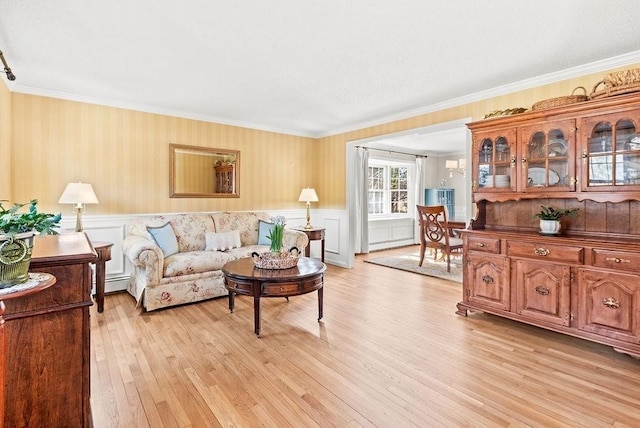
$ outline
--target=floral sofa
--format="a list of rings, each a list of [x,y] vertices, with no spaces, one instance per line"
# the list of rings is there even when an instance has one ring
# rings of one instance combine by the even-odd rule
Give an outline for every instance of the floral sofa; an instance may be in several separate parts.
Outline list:
[[[249,256],[254,252],[268,251],[269,245],[258,245],[259,239],[264,242],[264,227],[271,217],[265,212],[220,212],[218,213],[190,213],[173,216],[157,216],[135,220],[127,226],[127,236],[123,242],[123,252],[135,267],[126,290],[136,298],[138,306],[142,305],[148,311],[212,298],[229,294],[224,286],[224,276],[221,269],[228,261]],[[308,244],[307,235],[301,232],[285,228],[283,247],[287,249],[295,247],[302,253]],[[236,235],[236,244],[223,249],[211,249],[210,243],[214,238],[229,234]],[[161,229],[175,236],[175,254],[165,255],[171,253],[153,232]],[[163,244],[162,249],[157,242]]]

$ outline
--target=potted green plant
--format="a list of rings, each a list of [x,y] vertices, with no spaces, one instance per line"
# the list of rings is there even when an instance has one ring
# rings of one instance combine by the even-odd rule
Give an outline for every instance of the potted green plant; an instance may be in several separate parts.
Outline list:
[[[40,213],[37,209],[38,200],[34,199],[29,202],[28,212],[21,212],[22,208],[28,204],[15,204],[7,210],[2,203],[8,201],[0,201],[0,288],[4,288],[19,284],[28,280],[28,271],[31,258],[34,236],[38,234],[57,234],[56,228],[61,220],[61,214]]]
[[[547,235],[556,235],[560,233],[561,225],[560,221],[563,217],[568,216],[576,215],[579,210],[578,208],[570,209],[559,209],[549,206],[542,205],[540,211],[533,216],[540,219],[540,233]]]
[[[285,224],[285,218],[282,216],[277,216],[272,218],[273,225],[270,230],[269,234],[267,237],[270,241],[270,251],[276,253],[280,253],[282,250],[283,241]]]

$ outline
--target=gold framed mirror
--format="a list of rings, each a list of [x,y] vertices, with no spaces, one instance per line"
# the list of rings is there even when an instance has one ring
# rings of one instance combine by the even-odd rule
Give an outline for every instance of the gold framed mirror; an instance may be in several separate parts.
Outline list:
[[[170,198],[189,198],[239,198],[239,191],[240,151],[185,145],[170,144]]]

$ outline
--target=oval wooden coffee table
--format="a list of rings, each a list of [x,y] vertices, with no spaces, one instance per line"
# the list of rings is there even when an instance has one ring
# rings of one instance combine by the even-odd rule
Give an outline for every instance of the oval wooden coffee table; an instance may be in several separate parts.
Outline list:
[[[242,295],[253,296],[254,300],[254,331],[256,335],[260,336],[260,298],[265,297],[287,297],[304,294],[318,290],[318,321],[323,317],[323,274],[326,269],[326,265],[316,259],[301,257],[298,262],[297,266],[289,269],[264,269],[256,268],[251,258],[238,259],[225,264],[222,270],[225,276],[225,286],[229,292],[229,308],[232,313],[234,309],[234,298],[236,294]]]

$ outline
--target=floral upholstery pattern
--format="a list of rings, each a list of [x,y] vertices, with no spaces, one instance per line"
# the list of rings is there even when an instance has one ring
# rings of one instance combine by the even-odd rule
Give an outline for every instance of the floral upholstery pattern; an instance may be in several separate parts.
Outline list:
[[[268,214],[255,212],[248,213],[244,212],[223,212],[212,215],[215,226],[217,232],[227,232],[233,230],[239,230],[241,243],[242,246],[254,245],[258,243],[259,225],[259,220],[269,221],[270,217]]]
[[[180,252],[203,251],[206,245],[205,237],[207,232],[215,232],[214,224],[210,215],[206,214],[180,214],[170,221],[177,239]]]
[[[258,212],[223,212],[214,214],[200,213],[190,213],[171,216],[156,216],[136,219],[127,226],[127,236],[123,242],[123,252],[135,268],[126,289],[147,311],[228,295],[221,268],[229,261],[250,256],[252,252],[268,251],[269,246],[257,245],[258,237],[258,220],[270,220],[268,213]],[[179,252],[165,258],[162,252],[146,229],[147,226],[161,226],[170,221],[178,242]],[[206,232],[227,232],[232,230],[239,230],[242,247],[224,251],[205,251]],[[283,244],[285,248],[297,247],[302,253],[308,244],[308,237],[302,232],[285,229]]]

